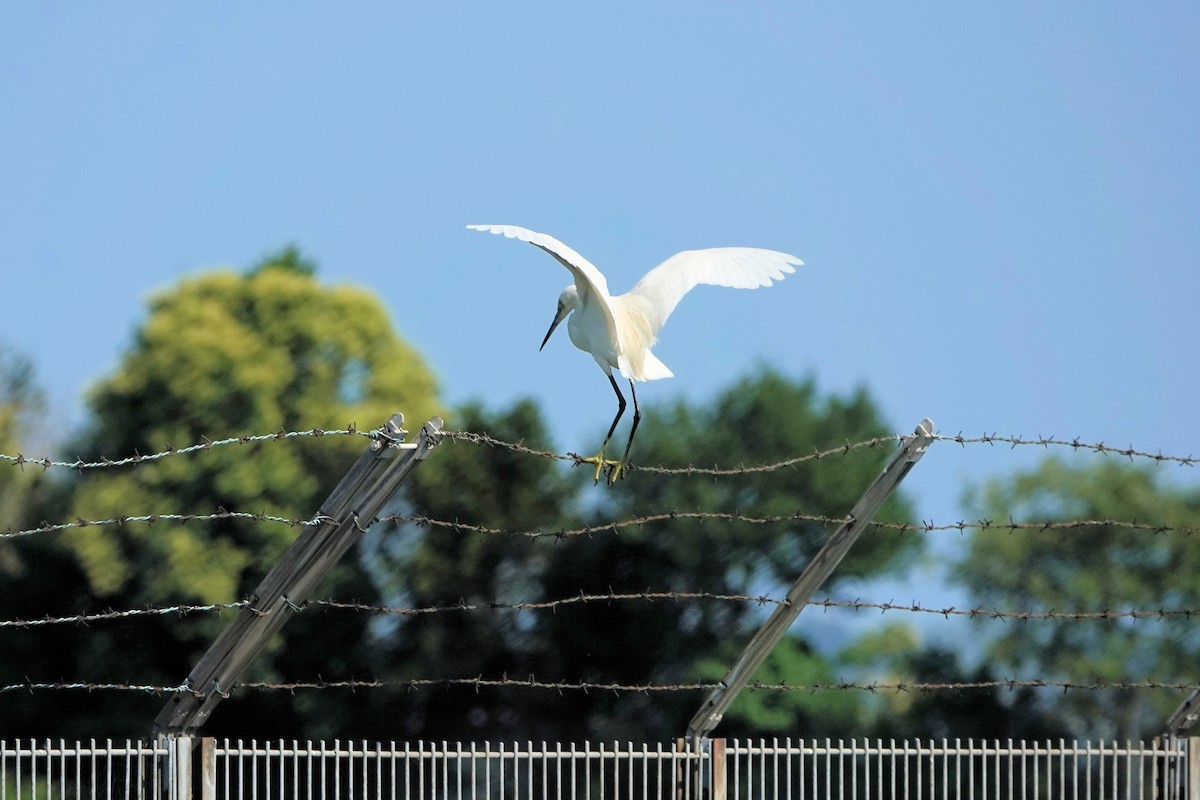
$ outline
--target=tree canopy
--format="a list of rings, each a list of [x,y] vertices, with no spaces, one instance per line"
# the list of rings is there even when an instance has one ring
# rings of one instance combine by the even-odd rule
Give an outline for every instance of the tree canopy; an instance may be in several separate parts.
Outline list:
[[[252,667],[248,680],[380,679],[389,687],[365,692],[240,692],[218,709],[205,731],[215,735],[458,739],[506,738],[663,740],[680,734],[704,697],[695,692],[583,692],[452,685],[455,679],[506,678],[589,684],[668,685],[719,680],[769,610],[748,598],[781,595],[882,467],[890,448],[865,448],[797,461],[796,456],[892,434],[865,388],[841,395],[760,367],[706,401],[647,405],[631,470],[615,487],[592,487],[591,472],[517,450],[447,438],[406,484],[391,510],[407,521],[378,523],[318,591],[320,596],[366,604],[377,612],[311,608],[297,615]],[[432,374],[368,291],[319,283],[312,261],[291,247],[242,272],[214,271],[184,280],[155,296],[118,367],[91,390],[88,422],[66,451],[88,461],[154,452],[210,439],[283,430],[371,428],[401,410],[416,424],[441,411]],[[1194,537],[1134,528],[1119,521],[1150,520],[1168,528],[1196,529],[1200,494],[1165,482],[1157,472],[1111,463],[1084,470],[1050,459],[1034,470],[986,483],[970,500],[979,519],[1098,520],[1078,527],[978,533],[956,573],[979,606],[1021,611],[1196,607]],[[0,615],[14,618],[243,599],[297,533],[287,524],[221,518],[81,526],[56,534],[0,541]],[[844,680],[947,683],[1027,676],[1083,682],[1190,681],[1200,643],[1184,619],[1047,620],[980,633],[991,644],[982,663],[942,644],[925,645],[904,625],[869,630],[838,654],[809,633],[804,615],[754,678],[763,683],[829,684]],[[0,508],[6,527],[148,515],[253,511],[296,520],[310,517],[367,443],[358,436],[309,437],[233,445],[52,480],[29,471],[2,486]],[[744,692],[720,727],[723,735],[1139,735],[1152,731],[1179,699],[1164,692],[1071,692],[1056,696],[1033,691],[881,696],[850,693]],[[86,629],[0,630],[9,657],[0,661],[0,685],[41,678],[176,685],[229,619],[213,615],[122,620]],[[160,697],[96,693],[70,697],[35,693],[5,720],[10,735],[142,735],[163,702]],[[450,425],[545,451],[557,450],[538,405],[524,399],[503,409],[472,402],[449,412]],[[923,552],[922,535],[870,528],[822,591],[904,569]],[[39,397],[28,362],[0,352],[0,446],[16,452]],[[900,493],[877,517],[911,524],[914,512]],[[444,682],[410,692],[409,680]]]
[[[325,287],[305,271],[291,267],[296,254],[285,250],[280,267],[269,259],[249,274],[218,271],[187,280],[152,299],[149,315],[115,373],[102,381],[90,394],[91,420],[79,446],[84,458],[148,453],[208,439],[264,432],[377,426],[401,409],[413,420],[425,420],[437,410],[433,377],[416,353],[394,334],[389,316],[370,293],[347,286]],[[289,518],[308,518],[363,446],[363,441],[348,437],[340,440],[212,450],[187,459],[178,458],[86,476],[74,491],[71,514],[88,520],[140,513],[211,513],[218,509],[263,511]],[[119,595],[135,603],[228,602],[241,596],[295,535],[288,527],[224,520],[202,525],[161,523],[152,527],[81,529],[65,536],[99,597]]]
[[[1146,521],[1165,528],[1193,530],[1200,525],[1200,491],[1172,486],[1160,470],[1106,461],[1092,467],[1075,467],[1051,456],[1034,469],[988,482],[970,498],[976,515],[982,519],[1013,519],[1018,522],[1098,521],[1075,528],[1018,529],[1010,532],[980,531],[972,537],[968,554],[959,567],[960,578],[971,591],[976,605],[1011,611],[1085,612],[1196,608],[1200,603],[1200,586],[1194,578],[1200,568],[1200,540],[1183,532],[1165,532],[1119,524]],[[1137,621],[1128,617],[1083,620],[1057,618],[1004,627],[988,649],[990,669],[1014,677],[1026,676],[1083,683],[1194,683],[1200,652],[1200,638],[1193,621],[1181,615]],[[1099,692],[1073,691],[1052,699],[1057,714],[1074,734],[1124,738],[1155,734],[1182,699],[1177,693],[1132,689]]]
[[[69,452],[85,460],[145,454],[219,438],[281,431],[377,427],[398,410],[420,423],[439,410],[433,375],[415,351],[398,337],[385,309],[371,293],[354,287],[322,285],[294,248],[267,258],[245,275],[223,269],[189,278],[155,296],[118,367],[90,392],[88,422]],[[40,581],[52,575],[58,592],[38,614],[195,603],[227,603],[245,598],[297,532],[286,524],[222,518],[208,521],[136,523],[79,527],[29,545],[44,550]],[[210,515],[221,510],[260,512],[288,519],[309,519],[367,443],[358,436],[327,436],[221,447],[129,466],[86,471],[55,487],[42,512],[55,519],[105,520],[140,515]],[[57,641],[33,662],[0,668],[0,678],[25,679],[37,666],[46,671],[36,677],[172,685],[180,681],[226,622],[221,617],[201,616],[116,623],[69,641],[58,630],[39,642]],[[80,732],[107,735],[144,733],[162,699],[125,697],[90,697],[29,718],[31,728],[50,735],[49,721]],[[275,658],[301,664],[305,621],[288,628],[255,668],[258,678],[278,675]],[[373,600],[374,585],[359,561],[347,561],[329,581],[350,596]],[[339,629],[346,654],[363,639],[367,621],[356,619]],[[296,719],[282,697],[274,705],[281,720]]]

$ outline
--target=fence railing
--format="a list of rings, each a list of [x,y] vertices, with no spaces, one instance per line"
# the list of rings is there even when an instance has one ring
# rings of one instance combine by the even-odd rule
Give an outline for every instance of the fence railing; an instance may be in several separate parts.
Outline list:
[[[958,740],[703,740],[699,746],[684,742],[648,744],[273,742],[254,742],[178,737],[157,742],[75,743],[44,741],[0,742],[0,800],[310,800],[482,800],[486,798],[600,800],[763,800],[881,798],[1062,798],[1196,800],[1200,797],[1200,739],[1165,739],[1148,742],[1050,742]]]
[[[1050,742],[951,740],[932,741],[826,740],[816,741],[729,742],[725,750],[727,798],[1054,798],[1186,798],[1187,751],[1185,740],[1142,742]]]
[[[180,753],[179,743],[166,740],[157,743],[128,741],[115,743],[111,740],[102,742],[28,741],[8,742],[0,740],[0,800],[142,800],[161,798],[165,800],[187,800],[178,790],[182,782],[176,768],[185,759],[175,754]]]

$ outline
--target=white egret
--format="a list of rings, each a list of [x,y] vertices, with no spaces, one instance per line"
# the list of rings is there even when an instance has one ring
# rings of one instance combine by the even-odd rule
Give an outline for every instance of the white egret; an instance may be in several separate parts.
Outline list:
[[[569,316],[568,333],[576,347],[592,355],[607,376],[618,398],[618,409],[598,454],[583,461],[596,464],[595,481],[607,466],[609,484],[614,483],[624,470],[640,417],[634,381],[650,381],[674,375],[651,351],[660,330],[683,295],[700,283],[737,288],[757,288],[781,279],[804,262],[794,256],[768,249],[732,247],[682,251],[648,272],[627,294],[610,295],[605,277],[593,264],[552,236],[511,225],[467,225],[470,229],[493,233],[533,244],[551,255],[571,272],[575,281],[561,292],[552,324],[542,341],[541,350],[562,320]],[[630,434],[621,461],[605,459],[603,454],[627,405],[612,372],[615,367],[629,382],[634,404],[634,415]]]

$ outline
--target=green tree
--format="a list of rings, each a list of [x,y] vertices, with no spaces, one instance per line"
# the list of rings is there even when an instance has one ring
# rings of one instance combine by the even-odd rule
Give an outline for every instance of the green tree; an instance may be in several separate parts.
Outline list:
[[[33,366],[25,357],[0,344],[0,452],[10,455],[19,454],[28,443],[28,435],[44,402],[43,395],[35,380]],[[30,485],[39,478],[35,468],[6,463],[0,465],[8,474],[0,485],[0,531],[22,526],[27,517]],[[13,548],[0,544],[0,573],[19,569],[19,555]]]
[[[562,597],[585,593],[657,591],[745,595],[782,594],[828,537],[834,526],[796,520],[754,523],[716,519],[663,520],[559,543],[549,554],[544,584],[547,596]],[[649,408],[639,431],[637,463],[648,464],[737,466],[775,463],[805,453],[889,434],[865,390],[846,398],[822,395],[812,380],[796,382],[768,369],[743,379],[702,407],[680,402],[664,408]],[[554,643],[540,671],[570,681],[608,680],[631,684],[685,682],[703,660],[710,670],[715,653],[731,659],[764,617],[757,604],[709,599],[695,602],[622,603],[575,605],[538,618],[542,639]],[[801,514],[834,517],[845,516],[891,453],[887,448],[872,448],[770,471],[718,476],[664,474],[635,469],[607,495],[598,520],[687,511],[732,512],[755,518]],[[672,693],[653,696],[631,695],[618,702],[604,695],[566,697],[558,704],[564,714],[589,721],[589,729],[599,738],[678,736],[701,701],[693,695]],[[861,538],[829,583],[893,570],[920,549],[921,537],[874,530]],[[912,515],[902,497],[892,499],[878,519],[911,521]],[[799,664],[798,653],[812,653],[804,641],[795,641],[774,665]],[[801,703],[776,703],[775,712],[791,709],[793,731],[807,719]],[[801,684],[811,672],[811,664],[793,676],[780,672],[780,677]],[[786,728],[777,714],[771,721],[771,730]]]
[[[909,689],[881,689],[865,697],[854,735],[888,738],[942,739],[947,738],[1020,739],[1042,740],[1066,736],[1069,732],[1037,703],[1035,688],[980,689],[920,691]],[[943,644],[921,645],[919,630],[906,623],[892,622],[868,630],[837,656],[837,664],[854,680],[870,684],[910,686],[922,684],[986,683],[997,679],[987,663],[969,667],[963,664],[963,653]]]
[[[557,645],[538,638],[534,611],[520,611],[504,606],[541,599],[546,560],[554,540],[474,531],[473,525],[504,531],[554,530],[576,524],[580,481],[553,462],[504,449],[447,440],[414,474],[401,502],[406,513],[462,524],[463,528],[411,524],[382,529],[369,544],[381,593],[389,604],[410,608],[446,610],[382,620],[373,630],[374,675],[399,680],[541,675],[545,650]],[[382,691],[358,698],[311,697],[311,702],[337,702],[342,712],[349,701],[354,707],[352,735],[361,735],[364,728],[392,737],[467,740],[489,738],[539,738],[558,734],[550,723],[560,718],[545,711],[557,701],[527,690],[499,688],[478,692],[465,688],[433,688],[420,691]],[[533,402],[522,401],[505,410],[489,411],[474,402],[453,413],[458,428],[487,432],[500,439],[542,449],[551,448],[542,418]],[[466,611],[454,608],[465,604],[482,610]]]
[[[748,689],[742,692],[726,712],[717,735],[726,737],[819,735],[826,736],[857,736],[861,734],[866,710],[862,698],[846,690],[811,691],[793,690]],[[802,636],[787,636],[780,641],[753,677],[752,682],[768,686],[783,684],[792,686],[833,685],[838,683],[837,664],[821,654]],[[722,680],[741,651],[744,640],[723,643],[717,657],[702,658],[693,670],[697,679],[710,683]]]
[[[290,249],[245,275],[215,271],[187,281],[153,299],[149,316],[118,369],[91,392],[92,419],[81,448],[85,458],[155,452],[171,446],[241,434],[314,428],[373,427],[398,410],[422,422],[436,410],[433,379],[415,352],[394,335],[387,314],[370,293],[347,286],[324,287],[304,270],[293,269],[296,253]],[[76,490],[71,514],[88,519],[143,513],[210,513],[218,509],[261,510],[291,518],[308,518],[365,445],[361,439],[348,437],[212,449],[195,458],[177,458],[89,475]],[[222,520],[206,525],[169,524],[77,530],[66,537],[99,597],[121,594],[136,603],[225,602],[239,598],[296,534],[288,527]]]
[[[988,530],[975,532],[959,569],[963,583],[971,589],[976,605],[1011,611],[1077,611],[1187,609],[1200,605],[1200,586],[1194,578],[1200,568],[1200,540],[1180,532],[1163,533],[1113,524],[1094,524],[1074,529]],[[1005,627],[989,648],[988,663],[993,671],[1009,676],[1087,683],[1194,682],[1200,653],[1200,637],[1192,620],[1176,617],[1136,620],[1127,617],[1107,620],[1050,619]],[[1085,520],[1141,522],[1172,528],[1200,527],[1200,490],[1169,485],[1159,470],[1106,461],[1090,468],[1073,467],[1052,456],[1032,470],[987,483],[971,497],[974,515],[982,519],[1028,522]],[[1130,689],[1046,693],[1042,698],[1076,735],[1127,738],[1157,733],[1181,698],[1176,692]]]
[[[282,430],[371,428],[399,410],[418,425],[438,410],[433,377],[416,353],[396,335],[386,312],[369,292],[348,286],[324,286],[313,277],[311,266],[291,247],[244,274],[218,270],[185,280],[156,296],[118,368],[90,392],[90,421],[71,454],[87,459],[145,454],[209,439]],[[72,480],[56,517],[96,519],[149,514],[208,514],[220,510],[263,512],[287,518],[308,519],[366,445],[363,437],[336,436],[221,447],[121,468],[88,471]],[[166,521],[73,529],[58,537],[85,580],[80,610],[232,601],[244,597],[297,534],[296,528],[274,523],[219,519],[209,522],[175,523]],[[31,678],[177,684],[227,621],[203,616],[182,618],[159,617],[95,627],[67,644],[55,672]],[[329,671],[329,663],[351,672],[364,647],[367,619],[358,617],[321,630],[321,645],[308,641],[318,615],[302,615],[254,668],[254,677],[273,678],[285,664],[312,668],[310,676]],[[142,735],[164,699],[121,695],[62,704],[62,697],[48,698],[43,722],[59,719],[59,728],[41,731]],[[261,712],[262,727],[291,725],[289,736],[303,729],[289,696],[278,693],[245,705]],[[340,594],[371,602],[376,596],[363,564],[347,559],[329,580]],[[239,714],[219,709],[211,730],[238,726]]]
[[[376,573],[388,602],[412,608],[443,607],[447,610],[392,617],[374,629],[375,675],[397,679],[533,677],[547,681],[643,684],[718,679],[765,613],[757,604],[716,599],[571,603],[546,610],[512,610],[510,603],[536,603],[605,592],[676,591],[747,594],[777,591],[796,576],[832,527],[793,522],[763,525],[712,520],[647,524],[577,536],[529,537],[518,533],[559,531],[639,514],[678,510],[739,511],[747,515],[806,513],[843,516],[881,467],[888,448],[872,449],[762,475],[671,478],[637,469],[612,489],[593,489],[589,472],[501,448],[446,442],[416,473],[405,498],[406,511],[461,525],[402,526],[372,546],[385,557]],[[659,740],[680,735],[703,697],[697,693],[549,692],[535,689],[446,687],[338,698],[341,710],[351,709],[357,729],[437,739],[524,738],[555,740],[608,739]],[[798,383],[766,370],[739,383],[711,402],[647,409],[639,446],[641,463],[759,464],[887,433],[864,391],[845,399],[820,395],[811,381]],[[742,732],[849,731],[859,709],[851,694],[748,693],[731,712],[729,729]],[[535,405],[524,403],[495,413],[473,404],[455,414],[459,427],[553,451]],[[802,638],[787,640],[764,666],[758,679],[796,683],[828,682],[834,668]],[[869,575],[894,566],[919,548],[920,537],[870,532],[844,574]],[[910,519],[906,504],[897,501],[885,515],[892,519]],[[461,603],[484,608],[477,611],[449,610]],[[325,691],[303,702],[330,702]],[[481,533],[474,526],[515,533]]]
[[[81,600],[82,576],[71,558],[52,535],[42,534],[0,540],[0,620],[25,620],[76,613]],[[33,366],[25,357],[0,347],[0,453],[30,455],[29,448],[39,446],[35,442],[39,414],[43,411],[43,394],[34,377]],[[71,669],[69,657],[74,632],[64,626],[32,629],[7,628],[0,630],[0,686],[18,683],[33,675],[60,676]],[[0,531],[26,530],[59,513],[65,501],[61,485],[50,480],[52,474],[37,465],[0,464]],[[0,717],[5,737],[54,732],[39,725],[44,715],[35,700],[0,695]]]

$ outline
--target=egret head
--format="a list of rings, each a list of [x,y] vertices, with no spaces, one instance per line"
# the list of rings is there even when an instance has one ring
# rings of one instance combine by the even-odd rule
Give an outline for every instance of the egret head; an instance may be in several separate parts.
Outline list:
[[[556,313],[552,323],[544,338],[539,350],[543,349],[556,328],[578,305],[578,293],[575,284],[571,284],[562,291],[558,300]]]

